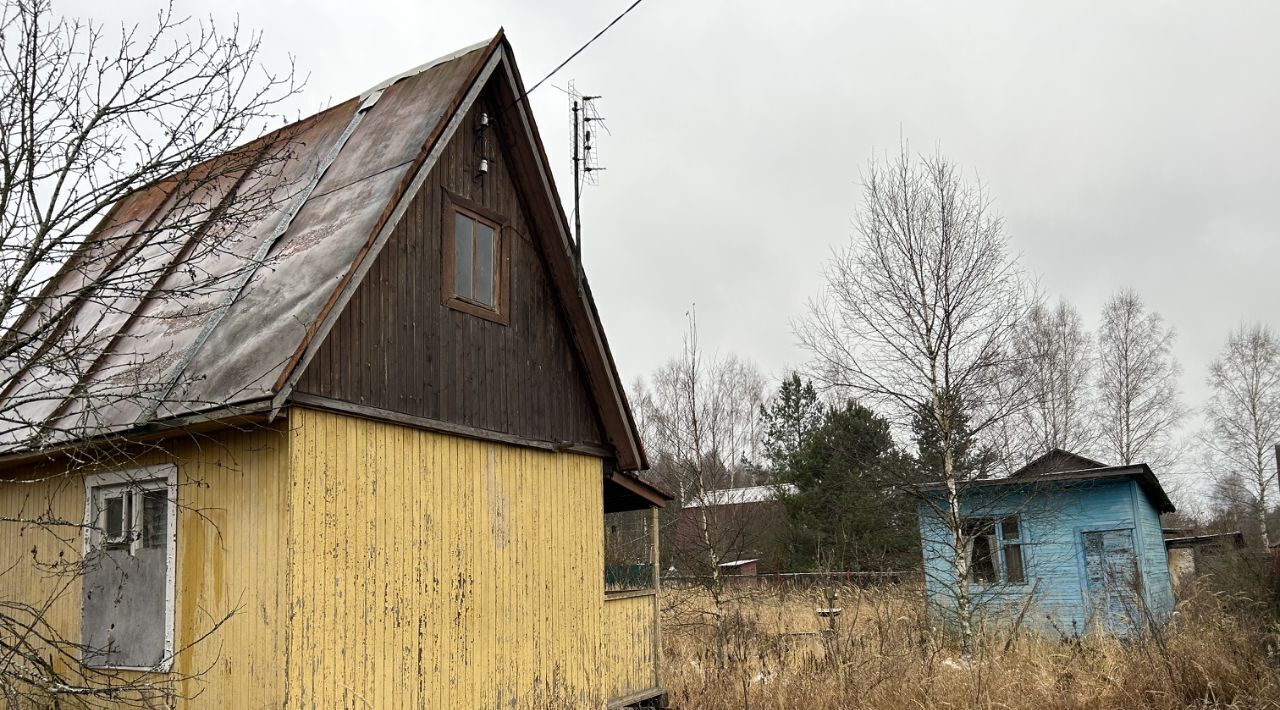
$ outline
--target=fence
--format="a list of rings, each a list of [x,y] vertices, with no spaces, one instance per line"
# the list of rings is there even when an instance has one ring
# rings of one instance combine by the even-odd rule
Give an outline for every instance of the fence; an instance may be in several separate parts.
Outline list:
[[[723,575],[721,579],[726,586],[745,587],[808,588],[815,586],[844,585],[863,587],[869,587],[899,584],[919,574],[911,571],[893,571],[861,572],[844,571],[840,572],[812,572],[770,573],[751,575]],[[683,575],[669,574],[662,577],[663,586],[710,586],[712,579],[711,575]]]

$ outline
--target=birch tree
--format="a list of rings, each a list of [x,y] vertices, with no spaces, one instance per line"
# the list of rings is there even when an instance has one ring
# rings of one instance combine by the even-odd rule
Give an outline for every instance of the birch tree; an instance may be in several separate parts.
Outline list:
[[[752,520],[739,516],[717,514],[710,492],[755,483],[749,474],[760,438],[758,413],[764,400],[765,380],[754,366],[734,356],[707,356],[700,347],[695,314],[691,312],[682,352],[655,372],[650,387],[641,390],[641,398],[634,404],[647,433],[646,448],[652,459],[661,463],[654,471],[667,489],[674,492],[683,518],[677,528],[676,545],[707,573],[713,605],[712,614],[717,642],[717,658],[722,667],[726,661],[727,641],[726,637],[725,586],[720,565],[726,552],[734,552],[749,533]],[[686,530],[683,525],[687,520],[692,526]]]
[[[961,504],[964,475],[957,465],[962,426],[975,436],[1024,407],[1023,395],[1009,383],[1017,357],[1012,347],[1015,331],[1032,306],[1022,270],[1008,249],[1002,218],[995,212],[981,183],[963,180],[956,165],[939,154],[912,158],[905,145],[894,159],[873,160],[867,168],[855,235],[847,246],[836,252],[826,266],[826,284],[796,328],[799,339],[811,351],[813,375],[827,386],[845,388],[907,428],[918,415],[926,417],[939,442],[940,464],[930,477],[945,487],[941,514],[949,531],[956,621],[967,652],[972,650],[973,629],[967,552],[971,536]]]
[[[1055,448],[1070,451],[1087,451],[1093,448],[1094,434],[1090,425],[1090,380],[1094,358],[1092,343],[1077,310],[1063,299],[1053,308],[1038,304],[1032,308],[1027,319],[1016,331],[1014,347],[1021,359],[1017,371],[1029,405],[1012,419],[1013,446],[1022,459],[1028,460]]]
[[[1134,290],[1125,289],[1114,294],[1104,306],[1098,340],[1097,406],[1095,424],[1100,434],[1099,443],[1102,459],[1116,465],[1147,463],[1157,468],[1173,461],[1177,457],[1175,435],[1185,413],[1177,390],[1181,368],[1171,352],[1177,335],[1157,312],[1148,311]]]
[[[1242,325],[1230,333],[1219,357],[1211,364],[1207,382],[1213,391],[1205,411],[1210,433],[1208,443],[1225,470],[1218,473],[1219,478],[1225,479],[1219,490],[1241,490],[1247,493],[1247,503],[1258,526],[1260,539],[1264,549],[1276,540],[1268,525],[1268,517],[1279,496],[1275,447],[1280,441],[1280,338],[1267,326],[1255,324],[1248,326]]]

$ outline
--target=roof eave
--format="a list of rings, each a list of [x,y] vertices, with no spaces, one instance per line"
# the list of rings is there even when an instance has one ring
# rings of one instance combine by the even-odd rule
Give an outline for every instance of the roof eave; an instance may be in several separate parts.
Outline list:
[[[114,431],[97,436],[75,439],[62,444],[35,449],[26,449],[0,454],[0,470],[65,458],[79,452],[109,445],[114,450],[185,434],[202,433],[244,425],[259,426],[268,422],[271,405],[271,398],[257,398],[157,420],[125,430]]]
[[[1027,477],[1010,477],[991,479],[981,479],[963,482],[962,486],[966,488],[977,487],[983,488],[1005,486],[1030,486],[1037,485],[1083,483],[1104,480],[1128,478],[1137,481],[1159,513],[1169,513],[1176,512],[1176,508],[1147,464],[1141,463],[1075,471],[1056,472]],[[945,486],[941,483],[929,483],[918,487],[919,491],[929,492],[943,490]]]

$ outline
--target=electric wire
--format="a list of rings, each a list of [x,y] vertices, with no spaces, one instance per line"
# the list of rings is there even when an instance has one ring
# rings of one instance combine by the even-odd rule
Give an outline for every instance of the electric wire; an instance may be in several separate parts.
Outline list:
[[[616,17],[584,44],[571,54],[545,76],[528,89],[522,92],[520,96],[500,113],[504,113],[524,100],[533,92],[562,69],[575,58],[601,37],[628,14],[644,1],[642,0],[634,0],[623,12]]]

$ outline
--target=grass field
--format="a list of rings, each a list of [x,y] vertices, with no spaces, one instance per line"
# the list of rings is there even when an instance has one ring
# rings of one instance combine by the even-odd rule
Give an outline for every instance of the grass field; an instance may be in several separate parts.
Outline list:
[[[905,585],[889,589],[840,589],[837,605],[844,608],[833,631],[814,612],[830,603],[821,591],[754,590],[738,593],[726,608],[725,659],[722,668],[709,597],[701,590],[664,589],[664,673],[673,708],[709,710],[856,708],[998,708],[1003,709],[1280,708],[1280,627],[1232,597],[1201,590],[1185,591],[1172,625],[1158,635],[1129,643],[1096,635],[1071,640],[1006,629],[984,629],[972,659],[966,662],[952,639],[928,624],[918,592]]]

